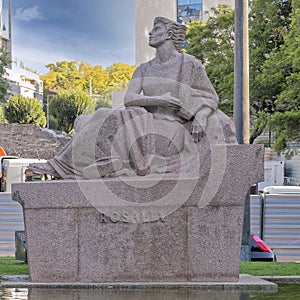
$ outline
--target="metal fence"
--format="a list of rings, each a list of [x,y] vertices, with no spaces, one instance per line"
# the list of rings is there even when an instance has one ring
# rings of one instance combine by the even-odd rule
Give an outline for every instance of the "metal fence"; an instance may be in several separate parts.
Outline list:
[[[23,214],[21,205],[17,202],[11,200],[11,193],[0,193],[0,256],[15,256],[15,230],[24,230]]]
[[[291,194],[289,195],[271,195],[266,194],[264,199],[254,195],[250,196],[251,210],[251,231],[261,236],[274,251],[277,257],[277,260],[283,262],[296,261],[300,261],[300,195]]]

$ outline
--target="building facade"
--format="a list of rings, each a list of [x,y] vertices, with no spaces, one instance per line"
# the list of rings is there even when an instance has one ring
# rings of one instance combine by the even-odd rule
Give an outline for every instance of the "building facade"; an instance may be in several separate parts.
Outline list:
[[[158,16],[166,17],[173,20],[177,20],[181,23],[188,25],[191,21],[202,21],[208,17],[208,12],[212,7],[216,7],[220,4],[225,4],[234,7],[234,0],[136,0],[136,24],[135,28],[136,32],[135,61],[137,65],[150,60],[154,57],[155,50],[148,46],[148,39],[153,23],[154,18]]]
[[[11,32],[12,32],[11,25],[11,1],[13,0],[0,0],[0,49],[5,48],[3,49],[9,53],[10,53],[10,60],[12,60],[12,51]],[[11,64],[9,67],[11,68]]]
[[[10,60],[12,61],[9,65],[7,69],[7,73],[6,78],[9,80],[10,84],[8,92],[8,97],[13,95],[17,95],[19,94],[27,98],[36,98],[42,102],[43,98],[43,83],[40,79],[38,74],[32,72],[22,67],[22,63],[13,62],[12,57],[12,25],[11,27],[12,19],[12,0],[0,0],[0,48],[2,48],[10,54]]]
[[[136,0],[136,14],[135,18],[136,22],[135,31],[135,51],[135,59],[136,65],[140,65],[140,64],[149,60],[153,58],[155,53],[154,49],[148,46],[149,33],[153,26],[153,21],[155,17],[159,16],[166,17],[175,21],[177,17],[177,5],[176,0]]]
[[[9,80],[10,84],[8,91],[8,96],[21,95],[27,98],[35,98],[42,102],[43,100],[43,81],[41,80],[39,75],[20,67],[14,62],[11,69],[8,68],[6,78]]]

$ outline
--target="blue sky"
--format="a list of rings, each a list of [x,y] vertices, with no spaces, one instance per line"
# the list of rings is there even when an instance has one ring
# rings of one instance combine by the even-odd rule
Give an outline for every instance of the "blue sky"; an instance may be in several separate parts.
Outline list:
[[[93,65],[101,65],[105,67],[115,62],[121,62],[134,65],[135,31],[135,0],[38,0],[13,0],[12,36],[13,42],[13,57],[24,62],[25,66],[36,70],[42,74],[47,72],[45,65],[59,61],[66,60],[72,60],[85,61]]]

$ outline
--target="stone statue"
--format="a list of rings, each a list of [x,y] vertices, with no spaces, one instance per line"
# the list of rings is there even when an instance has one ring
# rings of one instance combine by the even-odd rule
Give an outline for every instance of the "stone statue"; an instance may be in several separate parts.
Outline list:
[[[177,174],[181,172],[192,175],[199,174],[199,167],[195,167],[195,160],[199,162],[200,167],[207,164],[211,144],[236,144],[234,127],[229,117],[217,109],[218,97],[207,75],[201,62],[191,55],[180,53],[181,48],[185,38],[186,26],[160,16],[154,19],[154,26],[149,35],[149,45],[157,50],[155,58],[146,63],[140,65],[135,71],[124,100],[125,108],[119,108],[115,110],[100,108],[91,117],[81,117],[76,120],[74,137],[64,149],[46,163],[31,164],[30,167],[34,172],[45,173],[61,179],[88,179],[107,178],[125,175],[131,176],[138,175],[142,176],[153,174]]]

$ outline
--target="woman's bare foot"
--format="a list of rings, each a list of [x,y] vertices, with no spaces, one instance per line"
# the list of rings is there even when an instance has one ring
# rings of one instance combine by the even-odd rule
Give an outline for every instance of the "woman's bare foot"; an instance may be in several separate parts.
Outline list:
[[[28,168],[32,170],[35,173],[39,173],[53,176],[57,178],[60,178],[59,174],[58,174],[52,166],[47,162],[45,163],[33,163],[29,164]]]

